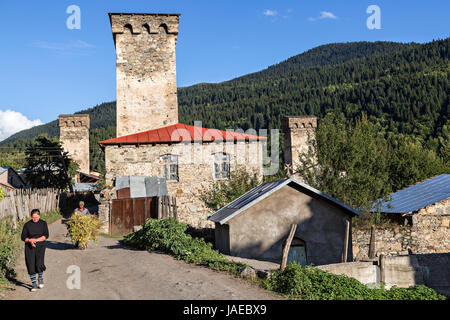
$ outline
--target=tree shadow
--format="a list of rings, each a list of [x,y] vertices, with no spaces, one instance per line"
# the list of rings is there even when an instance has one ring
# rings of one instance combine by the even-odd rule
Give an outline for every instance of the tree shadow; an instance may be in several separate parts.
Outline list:
[[[47,240],[46,246],[48,249],[57,250],[67,250],[76,249],[75,245],[67,243],[62,242],[48,241]]]

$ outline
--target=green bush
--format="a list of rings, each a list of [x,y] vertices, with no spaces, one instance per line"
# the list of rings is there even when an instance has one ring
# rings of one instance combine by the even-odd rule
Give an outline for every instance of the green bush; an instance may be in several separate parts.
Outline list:
[[[272,291],[285,295],[290,298],[294,299],[309,300],[446,300],[444,296],[439,294],[434,290],[425,286],[421,285],[408,288],[400,288],[394,287],[389,290],[383,288],[377,289],[371,289],[366,286],[355,279],[342,275],[337,275],[309,266],[303,267],[293,262],[286,266],[284,271],[277,270],[266,280],[263,283],[266,288]]]
[[[92,216],[84,216],[80,214],[76,213],[67,221],[67,229],[68,231],[67,236],[71,238],[73,244],[77,245],[79,249],[83,250],[87,248],[88,243],[92,240],[97,243],[100,230],[102,224],[96,217]]]
[[[179,222],[175,218],[157,219],[149,219],[142,229],[126,236],[123,241],[125,245],[131,246],[140,249],[155,251],[161,251],[170,254],[179,260],[183,260],[190,263],[206,266],[214,270],[225,271],[235,274],[246,265],[228,261],[225,257],[212,249],[212,244],[207,242],[202,238],[194,238],[186,233],[188,226]]]

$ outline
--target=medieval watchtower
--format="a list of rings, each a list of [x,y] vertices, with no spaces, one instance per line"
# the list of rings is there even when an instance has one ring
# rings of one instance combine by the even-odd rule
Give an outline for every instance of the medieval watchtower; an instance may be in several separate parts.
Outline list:
[[[65,152],[68,152],[70,158],[74,160],[79,166],[79,171],[89,174],[90,170],[89,161],[89,137],[90,119],[88,114],[78,114],[74,115],[59,115],[60,138]]]
[[[308,148],[315,139],[315,132],[317,125],[317,118],[313,116],[287,116],[282,119],[282,124],[284,135],[284,142],[285,140],[284,151],[285,163],[291,166],[291,169],[295,172],[299,164],[299,160],[300,154],[308,152]]]
[[[179,14],[171,14],[109,13],[116,51],[117,119],[117,137],[158,128],[178,123],[178,111],[176,73],[176,57],[175,52],[177,40],[179,21]]]

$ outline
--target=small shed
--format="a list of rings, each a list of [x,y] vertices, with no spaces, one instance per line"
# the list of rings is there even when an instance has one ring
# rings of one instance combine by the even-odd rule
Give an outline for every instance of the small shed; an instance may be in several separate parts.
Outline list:
[[[280,263],[282,256],[283,245],[288,235],[292,224],[298,225],[289,251],[288,262],[294,260],[303,265],[311,264],[318,265],[337,263],[342,262],[342,257],[347,246],[347,261],[352,261],[351,219],[355,216],[364,216],[357,211],[342,202],[319,191],[293,178],[289,178],[261,184],[230,203],[207,218],[215,223],[215,237],[216,247],[221,253],[247,258],[271,261]],[[348,243],[345,242],[348,224]]]

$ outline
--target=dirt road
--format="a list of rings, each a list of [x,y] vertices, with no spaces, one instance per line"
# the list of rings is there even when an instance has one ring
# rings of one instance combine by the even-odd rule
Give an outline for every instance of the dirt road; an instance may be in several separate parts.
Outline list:
[[[222,273],[215,272],[206,268],[190,265],[182,261],[177,261],[168,255],[128,249],[120,245],[117,239],[100,237],[98,247],[92,247],[86,250],[77,250],[65,236],[67,227],[60,220],[50,225],[50,236],[48,241],[45,262],[47,270],[44,274],[45,288],[40,289],[36,292],[29,292],[30,280],[27,274],[23,256],[19,258],[16,270],[18,275],[14,291],[6,292],[5,300],[28,299],[110,299],[172,299],[176,300],[187,299],[277,299],[279,298],[267,291],[255,286],[244,280]],[[69,289],[66,283],[68,278],[76,273],[66,273],[68,266],[77,265],[80,269],[80,289]]]

